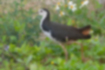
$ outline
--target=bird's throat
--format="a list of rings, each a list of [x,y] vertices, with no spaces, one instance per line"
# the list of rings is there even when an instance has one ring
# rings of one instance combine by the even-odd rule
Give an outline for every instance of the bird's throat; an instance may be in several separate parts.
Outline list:
[[[45,21],[50,21],[50,15],[48,13],[42,17],[42,20]]]

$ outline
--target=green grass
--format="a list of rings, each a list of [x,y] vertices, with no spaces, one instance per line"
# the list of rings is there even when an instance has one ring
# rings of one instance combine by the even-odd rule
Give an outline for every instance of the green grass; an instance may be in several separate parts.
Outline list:
[[[91,2],[94,7],[94,10],[87,9],[87,7],[84,8],[75,12],[74,13],[67,9],[62,6],[60,11],[64,11],[63,10],[69,15],[67,15],[60,17],[59,16],[59,10],[58,12],[54,10],[54,7],[49,7],[49,8],[51,11],[51,17],[52,21],[61,22],[61,23],[65,23],[70,26],[71,25],[77,27],[82,27],[86,25],[91,25],[93,33],[92,34],[92,38],[88,40],[82,40],[76,41],[83,44],[84,50],[84,56],[89,59],[85,62],[82,62],[81,58],[81,54],[80,49],[81,51],[81,46],[74,43],[70,45],[66,45],[65,47],[67,48],[69,55],[69,60],[65,62],[65,58],[64,53],[60,46],[56,43],[52,41],[47,38],[43,39],[40,39],[41,31],[39,27],[39,22],[40,17],[36,13],[38,9],[29,8],[29,9],[27,12],[24,8],[25,5],[27,5],[23,2],[26,0],[24,0],[20,3],[14,2],[14,3],[8,6],[9,7],[13,6],[13,8],[9,8],[12,10],[8,10],[7,9],[8,13],[0,13],[0,70],[105,70],[105,43],[104,45],[105,39],[105,24],[104,26],[105,18],[105,10],[102,10],[102,5],[96,2],[92,2],[93,0]],[[80,3],[80,2],[81,1],[77,2]],[[9,47],[9,48],[7,47],[8,45]]]
[[[20,46],[17,46],[13,44],[8,45],[10,46],[8,50],[8,51],[2,49],[4,49],[3,45],[0,45],[2,50],[1,53],[1,62],[2,66],[1,64],[1,69],[8,70],[14,69],[17,70],[21,69],[22,70],[28,69],[31,70],[37,69],[38,70],[48,70],[46,69],[53,70],[53,69],[60,70],[104,70],[105,68],[105,63],[104,65],[105,60],[103,59],[105,59],[104,54],[105,56],[105,44],[101,45],[100,41],[98,40],[100,39],[90,39],[92,40],[85,41],[83,42],[84,48],[84,54],[86,58],[88,58],[89,59],[85,62],[82,62],[81,57],[80,46],[76,44],[72,44],[68,46],[65,47],[68,49],[69,56],[69,60],[66,62],[65,60],[64,53],[60,47],[60,46],[50,41],[51,42],[46,41],[40,42],[40,46],[34,45],[35,46],[30,46],[26,44],[26,42]]]

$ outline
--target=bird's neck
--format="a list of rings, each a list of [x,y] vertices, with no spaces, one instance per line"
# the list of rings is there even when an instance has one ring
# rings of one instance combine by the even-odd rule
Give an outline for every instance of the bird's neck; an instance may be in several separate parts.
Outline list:
[[[42,19],[43,22],[48,21],[50,21],[50,16],[51,15],[47,14],[43,16]]]
[[[43,31],[43,24],[50,21],[50,15],[43,15],[41,20],[40,25],[40,26]]]

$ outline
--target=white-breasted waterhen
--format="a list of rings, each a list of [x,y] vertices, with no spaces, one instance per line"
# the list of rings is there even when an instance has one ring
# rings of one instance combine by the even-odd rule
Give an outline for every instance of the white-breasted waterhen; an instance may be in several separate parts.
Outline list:
[[[68,26],[63,24],[52,22],[50,20],[50,12],[46,9],[40,9],[39,11],[39,15],[43,16],[42,17],[40,24],[40,27],[44,34],[50,38],[51,39],[59,43],[63,50],[65,54],[65,58],[67,61],[68,57],[68,53],[65,47],[62,43],[65,43],[73,41],[80,39],[87,39],[91,38],[91,35],[89,34],[91,27],[89,24],[88,26],[81,28],[76,28],[72,26]],[[82,49],[82,53],[83,55],[83,51]]]

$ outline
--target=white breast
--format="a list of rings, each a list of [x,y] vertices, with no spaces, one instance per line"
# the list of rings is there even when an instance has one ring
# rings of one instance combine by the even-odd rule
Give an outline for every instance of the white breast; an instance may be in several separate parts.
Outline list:
[[[51,39],[53,39],[52,34],[51,36],[51,31],[47,31],[43,30],[42,25],[41,28],[44,34]]]
[[[44,34],[51,39],[53,39],[51,33],[52,32],[43,31]]]
[[[47,16],[43,16],[40,23],[40,27],[44,34],[51,39],[53,39],[51,35],[51,31],[45,31],[42,26],[43,24],[43,22],[46,17]]]
[[[51,31],[45,31],[42,26],[43,25],[43,21],[44,21],[47,15],[47,13],[44,13],[41,20],[40,25],[40,27],[44,34],[51,39],[56,41],[52,36],[52,35]]]

